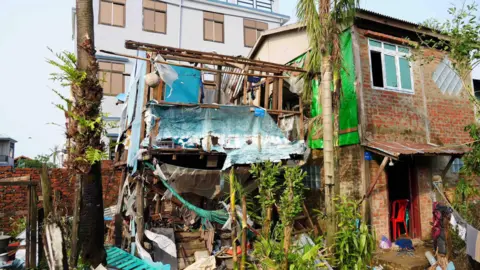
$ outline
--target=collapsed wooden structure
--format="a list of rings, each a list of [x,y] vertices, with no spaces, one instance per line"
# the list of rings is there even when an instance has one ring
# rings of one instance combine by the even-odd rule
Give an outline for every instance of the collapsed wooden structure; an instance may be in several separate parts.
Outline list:
[[[178,231],[198,225],[199,216],[202,222],[200,239],[195,235],[195,246],[182,243],[183,236],[176,240],[175,264],[185,267],[192,263],[194,252],[203,250],[212,253],[214,236],[229,239],[215,234],[215,230],[221,228],[215,222],[224,225],[229,214],[225,209],[215,206],[223,192],[223,170],[234,168],[235,174],[246,187],[256,189],[249,173],[249,164],[268,160],[279,161],[303,157],[305,133],[302,99],[298,94],[289,91],[288,78],[300,75],[306,71],[300,68],[244,58],[191,50],[175,48],[127,40],[124,47],[137,51],[137,55],[122,54],[104,50],[100,52],[134,59],[135,63],[130,79],[131,83],[127,92],[126,105],[120,121],[120,136],[115,158],[115,166],[124,168],[124,177],[119,185],[120,190],[114,229],[116,233],[114,244],[131,251],[132,243],[143,255],[149,253],[143,244],[151,232],[144,227],[147,222],[150,228],[172,228],[177,238],[181,235]],[[302,217],[306,225],[297,228],[301,233],[315,229],[306,210]],[[146,75],[157,73],[162,79],[157,86],[149,86],[144,79]],[[173,84],[166,79],[162,69],[173,70],[177,77]],[[163,263],[172,263],[169,256],[163,256]]]

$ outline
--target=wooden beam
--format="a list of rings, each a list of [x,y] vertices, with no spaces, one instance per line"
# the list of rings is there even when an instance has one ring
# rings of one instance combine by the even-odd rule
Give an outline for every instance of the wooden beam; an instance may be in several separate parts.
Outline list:
[[[31,239],[30,244],[30,257],[29,255],[30,263],[30,267],[36,267],[37,251],[37,223],[38,219],[37,217],[38,213],[37,206],[37,201],[36,186],[30,186],[31,205],[29,211],[31,212],[30,217],[31,218],[30,225],[30,235]]]
[[[24,176],[16,177],[4,178],[0,178],[0,183],[10,183],[21,182],[30,181],[30,175],[26,175]]]
[[[384,171],[384,169],[388,161],[389,157],[385,156],[379,168],[378,169],[374,179],[375,179],[372,185],[371,185],[362,199],[359,204],[361,204],[364,200],[364,199],[368,198],[376,185],[381,175]]]
[[[280,110],[267,110],[266,109],[267,113],[272,114],[301,114],[301,112],[300,111],[296,111]],[[255,108],[251,108],[250,111],[253,112],[254,112]]]
[[[178,66],[183,67],[190,68],[198,70],[213,72],[214,73],[219,71],[215,69],[205,68],[198,67],[189,65],[173,63],[164,61],[160,61],[158,60],[154,63],[166,64],[174,66]],[[104,50],[99,51],[108,54],[126,57],[150,62],[150,59],[126,54],[118,53],[113,52]],[[221,73],[246,76],[248,73],[235,72],[222,70]],[[274,75],[270,75],[266,76],[260,74],[255,76],[260,77],[279,77]],[[290,78],[287,76],[279,76],[282,78]]]
[[[300,113],[299,117],[300,133],[300,137],[303,141],[305,138],[304,122],[303,111],[303,101],[301,95],[299,98],[299,107]]]
[[[143,180],[141,179],[137,179],[136,184],[136,215],[135,220],[136,222],[137,236],[141,245],[143,245],[144,233],[144,191]]]
[[[268,66],[283,69],[281,70],[286,70],[302,72],[307,72],[299,67],[286,66],[269,62],[258,60],[254,60],[246,58],[241,57],[237,57],[207,52],[191,50],[180,48],[169,47],[146,43],[129,40],[125,41],[125,48],[129,49],[138,50],[147,50],[156,51],[162,55],[174,52],[181,53],[186,55],[190,55],[201,58],[210,56],[230,62],[246,64],[249,64],[253,66]]]
[[[449,161],[446,166],[443,170],[441,174],[441,178],[443,183],[445,183],[445,177],[448,172],[450,169],[454,161],[457,157],[455,156],[451,156]]]
[[[273,87],[272,94],[273,95],[272,102],[272,109],[274,110],[278,110],[278,94],[279,94],[278,90],[278,86],[279,84],[277,79],[275,79],[273,83]]]
[[[248,75],[244,77],[243,88],[243,105],[247,105],[247,99],[248,83]],[[248,69],[247,72],[248,74]]]
[[[270,85],[269,81],[272,79],[269,77],[267,77],[265,83],[265,87],[264,104],[264,108],[268,110],[269,108],[270,89]]]

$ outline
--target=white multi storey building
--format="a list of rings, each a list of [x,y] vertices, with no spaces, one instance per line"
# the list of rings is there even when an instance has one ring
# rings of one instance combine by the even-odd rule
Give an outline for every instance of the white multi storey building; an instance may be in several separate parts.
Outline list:
[[[231,55],[247,55],[262,31],[278,27],[287,22],[290,17],[278,13],[280,0],[165,0],[161,1],[145,0],[93,0],[94,9],[95,43],[97,51],[101,49],[133,55],[133,51],[124,48],[125,40],[132,40],[174,47],[221,53]],[[124,93],[128,84],[129,76],[133,63],[130,59],[103,54],[98,52],[97,57],[103,80],[104,98],[102,110],[109,115],[107,120],[118,121],[121,113],[121,106],[117,106],[117,94]],[[111,129],[108,134],[110,138],[117,138],[116,129]]]

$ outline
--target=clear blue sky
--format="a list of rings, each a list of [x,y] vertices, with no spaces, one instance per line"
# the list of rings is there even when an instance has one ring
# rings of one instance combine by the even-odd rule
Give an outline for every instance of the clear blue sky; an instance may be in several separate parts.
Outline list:
[[[71,8],[75,5],[75,0],[50,0],[46,1],[30,0],[21,1],[15,0],[0,0],[0,133],[6,133],[17,140],[16,155],[25,155],[33,157],[39,154],[49,153],[52,147],[62,143],[64,131],[59,127],[47,124],[51,122],[58,123],[63,126],[65,121],[63,113],[54,107],[53,103],[61,102],[50,89],[54,88],[68,95],[68,89],[62,89],[48,79],[49,74],[55,70],[46,63],[44,59],[52,57],[46,46],[51,47],[54,51],[73,50],[71,16]],[[457,0],[361,0],[361,7],[391,16],[414,22],[420,22],[432,17],[442,19],[447,17],[447,9],[453,3],[461,3]],[[294,23],[296,0],[281,0],[280,7],[280,12],[291,16]],[[475,77],[480,79],[480,72],[476,72]],[[475,1],[480,4],[480,0]]]

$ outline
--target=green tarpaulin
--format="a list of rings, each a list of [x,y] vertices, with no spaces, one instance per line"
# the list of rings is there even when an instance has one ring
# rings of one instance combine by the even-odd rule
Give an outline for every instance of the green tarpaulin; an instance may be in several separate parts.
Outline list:
[[[342,86],[340,98],[339,123],[340,132],[338,144],[341,146],[355,144],[359,143],[358,125],[357,102],[355,88],[355,71],[351,33],[349,29],[340,36],[342,61],[343,61],[343,67],[340,72],[341,82]],[[312,83],[312,89],[311,118],[321,115],[322,111],[321,104],[318,103],[318,99],[320,94],[319,87],[319,81],[314,80]],[[320,127],[314,125],[309,135],[309,139],[308,144],[310,148],[315,149],[323,148],[323,136],[322,131],[318,129]],[[304,55],[295,59],[291,63],[297,62],[297,60],[304,57]]]

